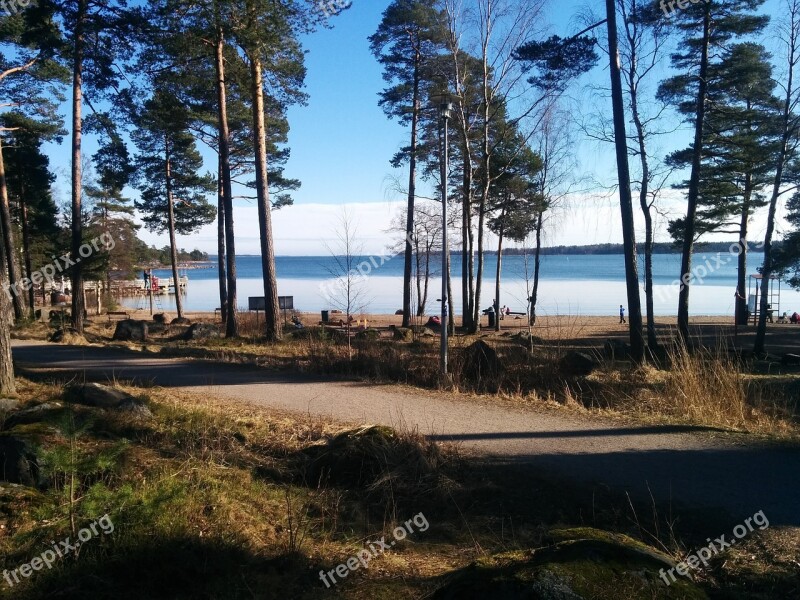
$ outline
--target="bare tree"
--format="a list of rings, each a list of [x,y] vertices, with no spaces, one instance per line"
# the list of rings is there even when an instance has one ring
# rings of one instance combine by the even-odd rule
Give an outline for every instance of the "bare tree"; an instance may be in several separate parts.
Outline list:
[[[778,198],[789,191],[798,189],[796,184],[787,188],[784,184],[788,178],[786,171],[789,161],[796,160],[799,140],[800,118],[798,111],[800,104],[800,92],[794,81],[796,68],[800,61],[800,0],[785,0],[786,15],[780,27],[780,36],[785,64],[784,80],[778,84],[784,91],[783,108],[780,121],[781,141],[776,161],[774,181],[769,203],[767,226],[765,234],[759,317],[754,349],[754,353],[763,353],[765,340],[768,311],[770,278],[773,272],[773,252],[772,237],[774,232]]]
[[[354,314],[362,313],[366,306],[365,273],[359,269],[363,260],[363,244],[357,240],[357,227],[346,210],[340,218],[339,224],[335,232],[335,242],[333,246],[326,244],[326,248],[331,255],[332,263],[326,268],[333,279],[325,284],[325,293],[326,299],[333,308],[340,310],[345,314],[345,323],[348,347],[348,354],[351,355],[351,343],[350,339],[351,325]]]

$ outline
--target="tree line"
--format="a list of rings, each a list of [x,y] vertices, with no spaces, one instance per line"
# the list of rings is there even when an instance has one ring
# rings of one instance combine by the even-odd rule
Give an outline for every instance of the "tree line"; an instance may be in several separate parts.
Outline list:
[[[368,42],[384,73],[386,87],[378,94],[380,107],[409,131],[408,141],[391,159],[391,165],[407,168],[404,257],[403,324],[411,323],[413,271],[431,273],[420,253],[436,250],[435,206],[450,203],[461,256],[461,325],[467,333],[479,331],[488,251],[498,252],[494,299],[499,304],[503,249],[510,242],[531,248],[534,281],[529,306],[535,311],[542,243],[568,197],[583,187],[574,150],[580,132],[614,147],[617,167],[613,184],[620,201],[632,350],[638,360],[656,344],[651,265],[660,202],[669,188],[684,194],[686,215],[669,223],[669,232],[681,249],[678,337],[687,343],[692,251],[705,234],[734,233],[740,246],[738,295],[744,298],[750,219],[759,208],[768,212],[762,270],[766,287],[772,274],[793,270],[798,261],[798,127],[796,68],[799,56],[800,0],[784,0],[783,10],[772,18],[762,12],[764,0],[714,0],[693,4],[667,18],[654,0],[606,0],[602,14],[583,13],[580,31],[561,37],[541,34],[546,0],[393,0]],[[264,335],[268,341],[281,338],[270,212],[289,203],[300,182],[283,175],[289,154],[287,108],[305,102],[302,38],[346,7],[321,11],[315,3],[296,0],[149,0],[131,7],[125,0],[43,0],[0,20],[0,229],[0,283],[15,283],[50,252],[58,221],[50,189],[53,179],[43,144],[70,140],[70,207],[64,220],[72,259],[94,231],[115,231],[120,240],[133,239],[128,217],[135,208],[148,228],[168,233],[173,274],[177,277],[177,235],[217,221],[220,301],[227,336],[238,335],[233,199],[245,196],[257,203],[266,312]],[[420,198],[419,179],[439,190],[442,125],[432,98],[445,89],[458,97],[451,123],[454,130],[447,197]],[[579,124],[569,93],[605,61],[610,81],[593,95],[597,110]],[[23,317],[32,299],[1,298],[0,354],[7,351],[8,319]],[[660,143],[681,120],[692,133],[688,147],[661,156]],[[776,215],[785,209],[792,227],[780,249],[774,244]],[[77,262],[70,270],[72,290],[80,290],[93,261]],[[73,293],[72,327],[83,330],[83,294]],[[763,293],[756,349],[763,352],[767,295]],[[633,214],[635,201],[645,223],[644,241],[637,246]],[[638,251],[644,256],[645,320],[641,310]],[[214,172],[204,172],[201,146],[216,155]],[[448,280],[449,328],[455,327],[451,273],[443,274]],[[97,140],[98,150],[88,157],[82,149],[87,134]],[[67,124],[55,108],[66,99],[71,107]],[[141,193],[135,202],[124,195],[132,186]],[[762,43],[769,27],[773,48]],[[746,302],[740,298],[736,312],[740,318]],[[417,296],[427,289],[417,278]]]

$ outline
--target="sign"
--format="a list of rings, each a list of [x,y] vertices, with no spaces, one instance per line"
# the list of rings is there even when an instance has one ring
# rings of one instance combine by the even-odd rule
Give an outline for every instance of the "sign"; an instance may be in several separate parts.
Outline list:
[[[278,299],[279,305],[279,309],[284,310],[294,310],[293,303],[293,296],[279,296]]]
[[[266,311],[266,304],[265,297],[248,297],[248,311]]]

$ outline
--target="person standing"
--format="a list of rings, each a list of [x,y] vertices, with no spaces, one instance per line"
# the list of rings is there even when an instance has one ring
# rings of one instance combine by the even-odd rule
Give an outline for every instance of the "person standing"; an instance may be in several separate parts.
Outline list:
[[[625,310],[622,304],[619,308],[620,324],[624,324],[626,323],[625,314]]]

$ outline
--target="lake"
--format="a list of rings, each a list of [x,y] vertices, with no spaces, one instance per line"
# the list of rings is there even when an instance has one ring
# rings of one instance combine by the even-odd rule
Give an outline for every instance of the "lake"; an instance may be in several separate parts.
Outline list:
[[[620,304],[627,305],[623,255],[551,255],[542,257],[537,314],[617,315]],[[334,289],[336,262],[331,256],[281,257],[276,257],[279,292],[281,296],[293,296],[295,310],[312,312],[338,307],[337,293],[325,291]],[[698,278],[691,290],[690,312],[694,315],[733,315],[736,280],[736,256],[728,253],[699,253],[694,256],[694,272]],[[403,255],[362,257],[357,262],[364,277],[356,280],[364,312],[380,314],[393,313],[402,306]],[[676,315],[678,288],[674,283],[680,268],[680,254],[660,254],[654,256],[655,311],[657,315]],[[183,299],[186,311],[213,311],[219,304],[217,267],[215,261],[211,268],[185,271],[189,278],[188,292]],[[526,307],[525,259],[521,256],[504,256],[500,304],[509,306],[512,311],[524,312]],[[237,284],[238,304],[245,310],[248,296],[262,296],[261,263],[259,256],[238,256],[237,261]],[[490,255],[486,258],[481,308],[488,307],[494,294],[496,255]],[[426,312],[433,314],[440,312],[436,300],[440,297],[440,258],[436,256]],[[779,311],[800,312],[800,294],[783,283]],[[451,260],[454,299],[457,313],[461,302],[460,284],[461,258],[454,255]],[[761,253],[752,252],[749,256],[748,274],[754,274],[762,259]],[[163,310],[175,312],[174,296],[161,296]],[[122,303],[129,307],[144,307],[141,300],[126,298]],[[153,271],[157,276],[168,278],[172,273],[166,269]],[[640,256],[639,271],[642,280],[643,261]],[[642,303],[644,311],[644,293],[642,284]]]

